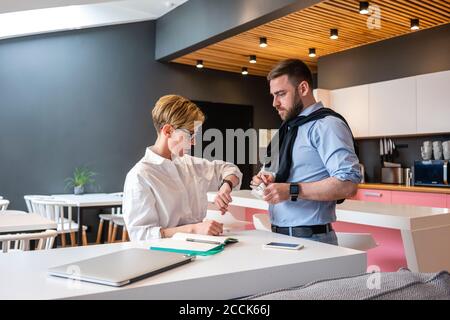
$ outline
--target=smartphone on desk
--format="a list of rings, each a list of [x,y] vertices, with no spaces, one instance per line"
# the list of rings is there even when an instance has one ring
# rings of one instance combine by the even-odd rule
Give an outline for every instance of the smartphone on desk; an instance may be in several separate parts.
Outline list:
[[[264,244],[263,247],[264,248],[284,249],[291,250],[299,250],[305,247],[301,244],[288,243],[274,242],[269,242],[271,243]]]

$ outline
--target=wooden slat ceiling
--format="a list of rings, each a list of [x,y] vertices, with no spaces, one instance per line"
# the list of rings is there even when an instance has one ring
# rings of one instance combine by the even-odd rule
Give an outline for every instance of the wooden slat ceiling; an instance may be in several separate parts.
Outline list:
[[[370,5],[377,5],[381,10],[381,29],[368,29],[367,24],[368,15],[359,14],[359,1],[349,0],[326,0],[315,5],[260,26],[238,35],[178,58],[173,61],[182,64],[195,65],[197,60],[203,60],[206,69],[208,68],[240,73],[243,67],[247,67],[251,75],[266,76],[272,66],[282,59],[291,58],[299,58],[306,62],[313,71],[317,71],[317,59],[322,56],[413,32],[410,28],[410,18],[420,18],[420,30],[422,30],[440,25],[450,23],[450,0],[384,0],[370,1]],[[337,28],[339,32],[339,39],[332,41],[329,37],[331,28]],[[267,37],[269,46],[265,48],[259,48],[259,37]],[[308,50],[312,47],[316,48],[317,57],[313,58],[308,57]],[[257,64],[249,64],[249,55],[257,55]]]

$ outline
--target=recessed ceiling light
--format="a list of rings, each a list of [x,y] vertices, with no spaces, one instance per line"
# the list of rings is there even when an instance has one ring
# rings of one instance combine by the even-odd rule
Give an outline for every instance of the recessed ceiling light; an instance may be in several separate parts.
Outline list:
[[[203,60],[197,60],[196,67],[200,69],[204,67]]]
[[[411,30],[419,30],[420,28],[420,20],[418,19],[411,19]]]
[[[268,38],[262,37],[260,38],[260,42],[259,46],[262,48],[266,48],[268,46],[267,39]]]
[[[334,40],[338,39],[338,29],[331,29],[330,32],[330,39]]]
[[[365,15],[369,13],[369,2],[367,1],[360,1],[359,5],[360,3],[359,10],[360,14],[364,14]]]
[[[314,48],[310,48],[309,51],[309,57],[316,57],[316,49]]]
[[[256,56],[257,55],[250,55],[249,60],[250,63],[255,64],[257,63]]]
[[[242,70],[242,75],[248,75],[249,74],[248,69],[247,67],[243,67]]]

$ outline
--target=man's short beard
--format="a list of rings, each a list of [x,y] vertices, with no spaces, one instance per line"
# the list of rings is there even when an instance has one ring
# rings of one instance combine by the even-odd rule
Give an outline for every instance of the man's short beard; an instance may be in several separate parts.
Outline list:
[[[304,107],[303,103],[298,92],[298,90],[295,90],[294,103],[292,109],[289,110],[286,117],[285,121],[291,120],[292,119],[300,115]]]

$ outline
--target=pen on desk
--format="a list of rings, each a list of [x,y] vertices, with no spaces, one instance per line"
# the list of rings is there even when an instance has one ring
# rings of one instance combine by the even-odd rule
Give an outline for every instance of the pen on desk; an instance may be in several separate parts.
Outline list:
[[[219,242],[206,240],[202,240],[198,239],[187,238],[186,241],[193,242],[201,243],[212,244],[216,244],[218,245],[222,243]]]

